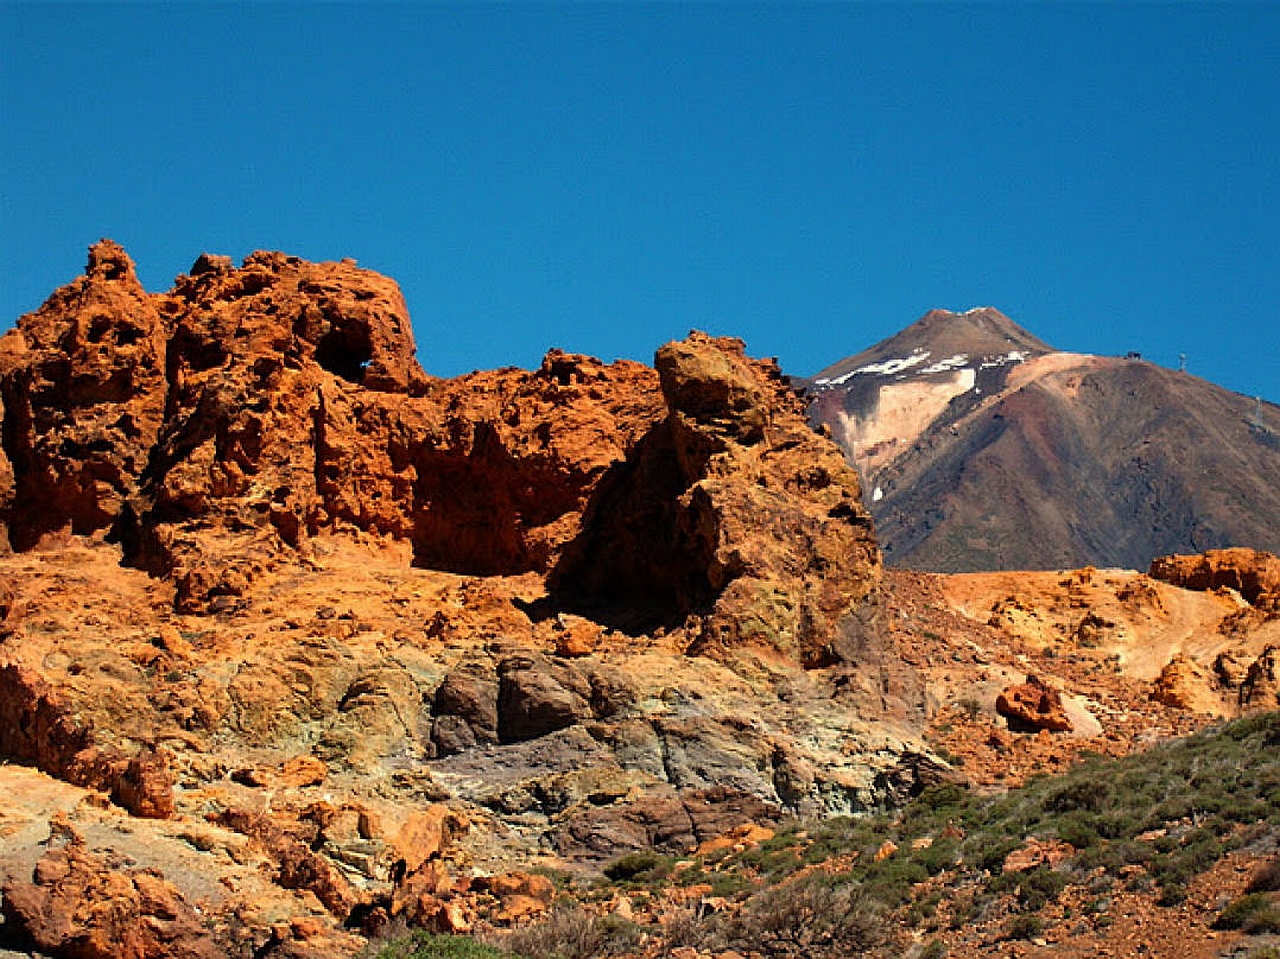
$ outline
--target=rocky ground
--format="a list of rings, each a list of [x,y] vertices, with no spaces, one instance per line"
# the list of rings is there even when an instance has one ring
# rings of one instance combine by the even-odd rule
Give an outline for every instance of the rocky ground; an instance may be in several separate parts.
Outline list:
[[[1167,560],[1146,573],[1112,570],[946,576],[884,571],[855,475],[833,443],[808,428],[804,405],[771,362],[747,359],[739,342],[696,335],[658,349],[653,368],[552,352],[538,371],[505,370],[438,382],[418,368],[404,305],[392,282],[354,267],[256,253],[240,268],[206,255],[165,294],[145,293],[120,247],[105,241],[92,249],[87,271],[0,340],[0,525],[0,951],[64,957],[356,956],[406,928],[463,933],[525,926],[628,852],[673,857],[748,844],[785,825],[890,809],[947,782],[993,792],[1068,766],[1083,752],[1122,755],[1241,712],[1277,707],[1277,559],[1245,550]],[[1159,912],[1133,906],[1134,921],[1148,915],[1211,950],[1205,909]],[[592,907],[656,923],[644,904],[594,897]],[[1118,920],[1094,946],[1121,956],[1131,927]],[[994,948],[979,929],[951,943],[959,956]],[[1203,896],[1223,895],[1237,876],[1228,865]],[[678,946],[651,936],[649,952]]]

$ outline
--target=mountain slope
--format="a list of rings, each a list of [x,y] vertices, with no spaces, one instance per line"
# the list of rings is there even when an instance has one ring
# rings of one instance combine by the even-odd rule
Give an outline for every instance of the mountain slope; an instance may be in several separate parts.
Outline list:
[[[861,471],[886,559],[893,566],[944,571],[1056,568],[1086,564],[1143,568],[1157,555],[1235,545],[1275,551],[1280,544],[1280,409],[1222,389],[1206,381],[1134,358],[1105,357],[1056,352],[993,309],[960,314],[935,310],[901,333],[807,380],[814,420],[826,424]]]

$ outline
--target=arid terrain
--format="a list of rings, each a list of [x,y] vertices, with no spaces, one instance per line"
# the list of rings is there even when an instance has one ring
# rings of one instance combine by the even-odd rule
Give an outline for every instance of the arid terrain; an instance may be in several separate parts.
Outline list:
[[[1158,559],[1148,568],[937,574],[885,568],[856,474],[834,442],[810,428],[806,403],[772,362],[749,359],[738,341],[697,335],[658,348],[652,367],[551,351],[540,367],[434,380],[421,367],[396,284],[349,262],[316,264],[269,252],[232,262],[205,255],[165,293],[144,292],[123,249],[106,240],[91,249],[86,271],[0,340],[0,525],[0,955],[70,957],[458,955],[813,956],[1259,956],[1274,943],[1274,889],[1258,879],[1275,859],[1280,797],[1272,712],[1280,707],[1280,558],[1246,548]],[[1192,769],[1245,769],[1215,809],[1173,807],[1178,781],[1139,815],[1116,812],[1129,768],[1104,762],[1185,762]],[[1261,746],[1245,761],[1191,735],[1244,715],[1223,740]],[[1212,827],[1219,842],[1191,866],[1176,856]],[[1045,794],[1054,819],[1002,806]],[[841,918],[829,940],[782,937],[822,928],[833,909]],[[1235,928],[1220,919],[1244,895],[1251,910]],[[1083,790],[1051,786],[1064,774],[1094,776]],[[873,917],[856,942],[846,917]]]

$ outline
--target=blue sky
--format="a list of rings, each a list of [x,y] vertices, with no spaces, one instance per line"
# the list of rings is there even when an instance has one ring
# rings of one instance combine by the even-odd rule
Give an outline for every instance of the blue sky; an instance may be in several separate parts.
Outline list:
[[[83,269],[86,246],[105,234],[127,246],[148,289],[162,290],[204,250],[240,257],[262,247],[322,260],[349,256],[400,281],[414,320],[420,361],[437,376],[503,365],[534,366],[548,347],[649,360],[655,347],[694,328],[743,336],[753,354],[778,356],[787,372],[805,376],[898,330],[931,308],[994,305],[1058,348],[1110,354],[1136,350],[1171,367],[1185,351],[1190,371],[1249,395],[1280,398],[1280,3],[696,4],[14,4],[0,1],[0,329]]]

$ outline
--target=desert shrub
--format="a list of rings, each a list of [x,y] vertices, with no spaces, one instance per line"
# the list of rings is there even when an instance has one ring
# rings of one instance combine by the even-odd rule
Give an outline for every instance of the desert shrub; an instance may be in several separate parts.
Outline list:
[[[994,873],[999,873],[1007,856],[1023,844],[1018,840],[1007,836],[996,835],[988,837],[982,837],[975,843],[974,856],[974,862],[978,868]]]
[[[931,845],[924,849],[913,851],[912,856],[913,860],[923,867],[930,877],[952,866],[956,862],[959,851],[959,843],[953,839],[946,838],[934,841]]]
[[[1043,804],[1044,809],[1053,813],[1064,813],[1074,811],[1097,812],[1103,808],[1108,791],[1105,784],[1092,777],[1081,774],[1077,777],[1072,777],[1044,797]]]
[[[1235,900],[1223,909],[1213,924],[1213,928],[1227,930],[1239,930],[1249,933],[1259,933],[1280,932],[1280,911],[1264,893],[1248,893]]]
[[[612,915],[598,916],[588,912],[577,904],[558,907],[542,922],[512,931],[503,938],[503,945],[525,959],[592,959],[629,952],[639,943],[641,933],[638,926],[631,922]]]
[[[1007,936],[1012,939],[1030,940],[1039,936],[1043,930],[1043,924],[1039,916],[1032,913],[1021,913],[1013,917],[1010,921],[1007,928]]]
[[[948,954],[946,943],[939,939],[935,939],[930,942],[923,948],[919,954],[919,959],[944,959]]]
[[[677,909],[665,916],[662,922],[662,937],[668,950],[679,947],[693,947],[702,951],[719,949],[724,943],[724,935],[720,917],[714,914],[707,916],[700,915],[698,910],[687,907]]]
[[[667,876],[673,868],[673,859],[647,849],[623,855],[604,868],[604,875],[617,882],[653,882]]]
[[[1280,891],[1280,856],[1276,856],[1268,862],[1259,867],[1251,878],[1245,892],[1252,893],[1275,891]]]
[[[1018,886],[1017,896],[1019,904],[1026,911],[1035,912],[1044,907],[1048,902],[1056,900],[1067,882],[1067,877],[1061,873],[1046,867],[1040,867],[1023,874]]]
[[[731,938],[747,950],[755,950],[769,957],[844,957],[877,948],[888,940],[889,929],[882,907],[856,886],[833,886],[818,874],[809,874],[785,884],[769,888],[749,900],[731,932]]]
[[[1103,839],[1098,830],[1099,818],[1087,813],[1076,812],[1065,815],[1057,822],[1056,829],[1058,838],[1079,850],[1087,849],[1096,845]]]
[[[438,935],[420,931],[386,944],[376,954],[376,959],[514,959],[511,954],[468,937],[452,935]]]

